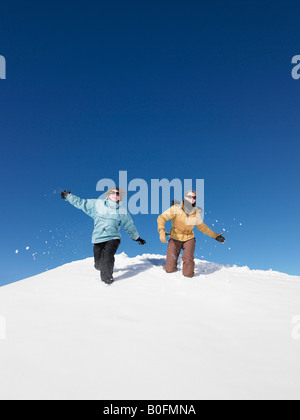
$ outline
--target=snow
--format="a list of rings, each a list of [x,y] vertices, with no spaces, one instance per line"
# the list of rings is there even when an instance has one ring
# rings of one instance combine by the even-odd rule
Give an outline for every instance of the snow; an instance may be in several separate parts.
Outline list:
[[[0,399],[237,399],[300,399],[300,278],[273,271],[251,270],[247,267],[227,266],[196,259],[196,276],[192,279],[183,278],[181,270],[169,275],[163,271],[164,256],[146,254],[131,259],[123,253],[116,256],[115,283],[108,288],[99,281],[99,273],[94,270],[92,258],[76,261],[27,279],[0,288]]]

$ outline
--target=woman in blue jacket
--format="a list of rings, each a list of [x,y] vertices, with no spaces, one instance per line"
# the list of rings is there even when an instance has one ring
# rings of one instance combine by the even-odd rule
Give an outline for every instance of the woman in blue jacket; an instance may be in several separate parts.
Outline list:
[[[77,208],[81,210],[94,219],[94,229],[92,237],[92,242],[94,245],[94,254],[95,268],[100,271],[101,279],[105,284],[113,284],[113,272],[116,253],[121,241],[120,229],[122,225],[125,230],[133,240],[144,246],[146,241],[141,239],[130,215],[124,207],[120,205],[120,195],[121,193],[119,188],[111,188],[106,193],[106,199],[82,199],[70,193],[70,191],[62,191],[61,197]]]

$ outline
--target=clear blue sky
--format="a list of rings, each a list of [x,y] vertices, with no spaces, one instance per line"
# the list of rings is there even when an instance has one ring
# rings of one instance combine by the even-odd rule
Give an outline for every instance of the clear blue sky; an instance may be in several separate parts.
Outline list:
[[[82,198],[97,198],[96,183],[102,178],[118,179],[119,170],[128,170],[128,179],[143,178],[149,182],[153,178],[205,178],[205,222],[218,232],[225,228],[227,241],[224,246],[198,232],[196,256],[221,263],[247,265],[251,268],[280,270],[291,274],[300,274],[299,249],[299,186],[300,82],[291,77],[292,57],[300,53],[299,2],[245,1],[218,1],[212,2],[190,1],[155,1],[6,2],[1,5],[0,26],[0,52],[7,60],[7,80],[0,80],[1,190],[1,206],[0,285],[30,276],[74,260],[92,256],[91,234],[93,227],[92,219],[59,198],[59,191],[66,188]],[[132,256],[142,252],[165,254],[167,247],[159,242],[155,215],[140,215],[133,218],[141,236],[148,241],[142,249],[124,233],[120,251]]]

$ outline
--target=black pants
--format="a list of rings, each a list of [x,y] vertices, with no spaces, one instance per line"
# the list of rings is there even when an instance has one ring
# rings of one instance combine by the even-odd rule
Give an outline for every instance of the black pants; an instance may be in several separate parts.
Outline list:
[[[94,244],[94,254],[95,268],[100,271],[101,279],[104,283],[109,283],[113,281],[113,272],[115,260],[115,255],[120,244],[120,239],[115,239],[102,243]]]

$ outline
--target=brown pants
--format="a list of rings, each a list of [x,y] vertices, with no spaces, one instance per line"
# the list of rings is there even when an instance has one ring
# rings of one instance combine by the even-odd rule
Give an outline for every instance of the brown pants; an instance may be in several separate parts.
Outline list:
[[[177,262],[182,248],[183,250],[182,260],[183,262],[183,275],[187,277],[194,277],[194,266],[195,268],[194,258],[195,246],[196,242],[194,238],[185,242],[177,241],[179,240],[170,239],[169,242],[167,252],[166,264],[164,268],[167,273],[175,272],[177,268]]]

